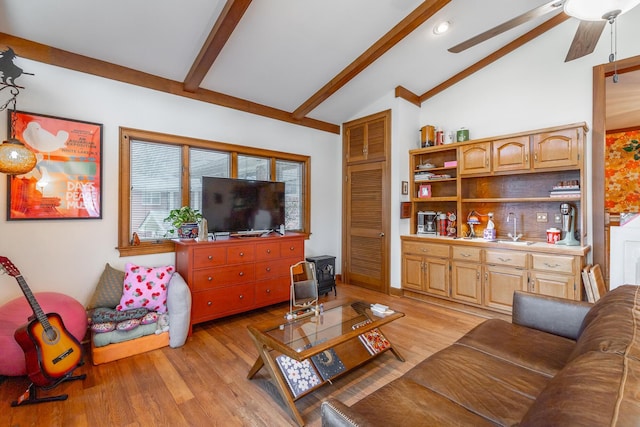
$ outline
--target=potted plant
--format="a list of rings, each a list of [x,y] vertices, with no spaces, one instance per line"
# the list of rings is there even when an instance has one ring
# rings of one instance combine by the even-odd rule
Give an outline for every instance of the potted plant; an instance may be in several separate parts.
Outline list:
[[[173,228],[167,231],[168,235],[174,234],[177,230],[178,237],[183,238],[198,238],[198,224],[203,217],[199,210],[191,208],[190,206],[184,206],[180,208],[171,210],[168,217],[164,219],[165,222],[169,222]]]

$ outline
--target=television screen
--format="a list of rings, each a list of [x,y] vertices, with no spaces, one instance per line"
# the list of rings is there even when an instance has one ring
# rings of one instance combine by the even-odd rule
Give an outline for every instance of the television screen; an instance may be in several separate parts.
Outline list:
[[[223,232],[236,232],[256,230],[278,230],[285,220],[285,184],[281,182],[262,181],[212,177],[202,177],[202,213],[208,224],[208,233]]]

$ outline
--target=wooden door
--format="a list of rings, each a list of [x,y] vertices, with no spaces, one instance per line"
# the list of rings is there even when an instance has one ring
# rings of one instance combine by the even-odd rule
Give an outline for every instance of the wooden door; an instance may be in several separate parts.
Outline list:
[[[556,167],[575,167],[579,165],[580,130],[574,128],[555,132],[537,134],[533,136],[534,168],[538,169]]]
[[[525,170],[529,169],[530,165],[529,156],[529,136],[522,136],[513,138],[493,141],[493,171],[502,171]]]
[[[482,304],[482,292],[480,276],[481,276],[481,268],[480,264],[467,262],[453,261],[452,266],[452,297],[457,300],[464,301],[476,304]]]
[[[344,129],[345,151],[345,157],[348,164],[366,161],[380,161],[385,160],[386,156],[388,114],[384,112],[345,124]]]
[[[447,297],[450,297],[449,286],[449,259],[433,258],[424,258],[425,273],[425,291],[431,294]]]
[[[388,229],[389,206],[387,202],[386,189],[387,174],[384,161],[360,164],[347,167],[343,237],[345,237],[344,248],[344,265],[343,274],[347,283],[386,293],[388,289],[388,241],[387,237]]]
[[[459,168],[460,174],[487,173],[491,171],[491,144],[489,141],[484,143],[480,143],[463,146],[459,150]]]

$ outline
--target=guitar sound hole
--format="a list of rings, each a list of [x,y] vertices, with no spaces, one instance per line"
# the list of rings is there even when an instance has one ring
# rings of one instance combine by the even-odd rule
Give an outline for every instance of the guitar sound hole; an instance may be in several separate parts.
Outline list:
[[[52,326],[53,327],[43,330],[42,337],[43,342],[47,343],[48,345],[52,345],[57,343],[60,339],[60,335],[58,329]]]

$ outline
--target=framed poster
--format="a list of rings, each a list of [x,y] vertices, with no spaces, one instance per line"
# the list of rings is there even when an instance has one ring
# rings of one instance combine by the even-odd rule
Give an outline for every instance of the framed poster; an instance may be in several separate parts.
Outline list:
[[[37,162],[35,168],[26,174],[7,177],[7,220],[66,219],[101,219],[102,181],[102,124],[93,123],[19,111],[8,111],[8,131],[22,142],[36,154]]]

